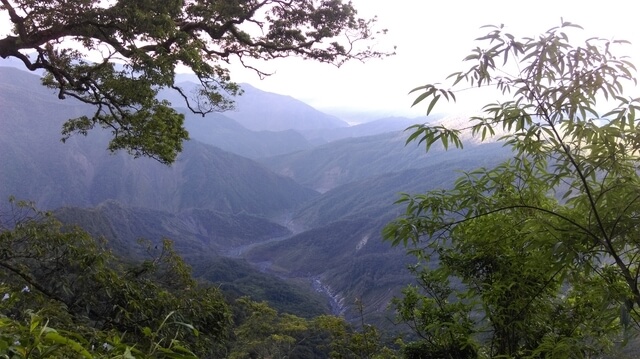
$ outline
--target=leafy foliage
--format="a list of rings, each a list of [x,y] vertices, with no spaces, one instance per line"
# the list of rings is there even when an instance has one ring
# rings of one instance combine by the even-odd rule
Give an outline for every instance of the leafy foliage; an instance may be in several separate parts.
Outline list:
[[[276,310],[272,309],[264,302],[255,302],[245,298],[240,298],[237,302],[238,325],[234,331],[237,338],[236,343],[238,344],[231,352],[229,357],[234,359],[249,358],[255,358],[290,357],[295,347],[304,340],[304,334],[308,332],[309,324],[305,319],[289,314],[279,315]]]
[[[362,323],[362,328],[356,329],[343,318],[325,315],[318,316],[312,319],[305,319],[289,314],[281,314],[269,307],[263,302],[254,302],[247,298],[239,298],[236,304],[236,319],[238,324],[234,332],[236,339],[236,344],[231,351],[229,358],[337,358],[348,359],[352,358],[391,359],[397,358],[396,351],[386,346],[379,331],[374,326]],[[359,306],[362,315],[362,305]]]
[[[140,241],[148,257],[142,262],[117,257],[105,248],[106,242],[97,241],[76,227],[64,226],[48,213],[38,211],[29,203],[11,200],[9,207],[0,212],[0,292],[0,356],[14,358],[194,358],[204,357],[257,358],[287,357],[292,358],[395,358],[395,352],[382,344],[381,335],[375,327],[368,325],[356,331],[344,319],[323,315],[312,318],[303,318],[289,313],[279,313],[265,302],[256,302],[245,296],[228,305],[218,288],[192,280],[189,268],[173,250],[171,241],[165,240],[161,246],[145,240]]]
[[[385,227],[384,236],[395,245],[404,245],[420,262],[413,270],[422,286],[407,291],[397,303],[401,320],[413,321],[416,332],[430,344],[446,340],[451,317],[424,320],[455,305],[453,313],[474,321],[474,326],[464,326],[463,337],[479,339],[480,351],[491,357],[588,356],[606,351],[633,331],[640,302],[638,247],[637,241],[640,180],[638,173],[638,143],[636,111],[640,108],[640,99],[624,97],[624,85],[635,84],[634,66],[626,57],[615,55],[614,50],[626,41],[591,38],[580,46],[572,45],[567,34],[580,26],[565,21],[539,36],[519,39],[503,30],[503,26],[490,26],[488,34],[478,39],[481,44],[464,60],[472,63],[471,68],[450,75],[451,87],[429,84],[415,89],[419,94],[414,104],[429,100],[428,113],[441,98],[456,101],[455,92],[465,86],[494,89],[507,100],[485,105],[481,114],[470,118],[470,127],[451,128],[416,125],[408,141],[424,142],[428,151],[435,142],[462,148],[461,133],[468,132],[483,141],[501,131],[503,144],[513,150],[513,158],[493,168],[465,172],[450,190],[435,190],[425,194],[405,195],[397,202],[407,204],[406,214]],[[431,266],[429,260],[438,260],[438,267]],[[599,112],[605,106],[612,106],[611,111]]]
[[[177,91],[192,111],[199,114],[230,109],[234,105],[230,97],[241,93],[238,85],[232,82],[229,71],[223,64],[235,59],[261,76],[267,74],[247,63],[248,59],[268,60],[282,57],[295,56],[338,65],[350,59],[360,60],[386,55],[358,43],[375,37],[372,27],[374,21],[357,18],[353,5],[339,1],[282,1],[278,0],[256,1],[119,1],[106,3],[96,0],[50,1],[30,0],[1,0],[0,9],[11,21],[13,33],[0,39],[0,58],[18,58],[31,71],[44,70],[43,84],[57,90],[59,99],[71,97],[96,107],[93,115],[70,119],[62,128],[63,140],[76,133],[85,134],[96,126],[111,129],[113,137],[108,147],[112,151],[124,149],[136,156],[150,156],[164,163],[172,163],[188,135],[183,125],[184,116],[171,108],[171,103],[156,98],[159,89],[168,88]],[[199,79],[200,87],[190,93],[175,83],[175,69],[179,64],[190,68]],[[89,60],[93,56],[101,59],[95,62]],[[30,51],[35,54],[30,57],[24,53]]]
[[[357,330],[347,323],[344,319],[330,316],[321,316],[315,319],[316,325],[323,330],[329,333],[330,337],[330,358],[339,358],[343,359],[352,358],[391,359],[398,358],[397,353],[392,349],[385,345],[381,334],[377,328],[368,324],[362,323],[361,328]],[[357,303],[360,313],[362,319],[362,308],[361,303]]]
[[[5,349],[14,352],[37,350],[41,352],[54,349],[80,351],[75,344],[63,343],[59,336],[68,335],[83,348],[105,346],[138,353],[144,357],[155,357],[155,353],[194,353],[187,357],[198,355],[212,355],[220,350],[231,324],[230,310],[219,291],[212,287],[201,286],[192,280],[188,268],[171,248],[171,242],[165,241],[162,248],[149,247],[149,260],[136,264],[129,264],[119,261],[99,243],[77,228],[64,228],[48,214],[39,212],[23,203],[18,203],[2,214],[0,240],[0,281],[6,300],[2,301],[2,322],[8,331],[7,337],[18,336],[14,341],[3,339],[7,343],[19,342],[19,347]],[[40,342],[47,346],[38,348]]]
[[[230,300],[248,296],[253,301],[265,301],[271,307],[279,312],[291,314],[308,319],[324,314],[328,311],[326,298],[315,292],[311,293],[307,282],[299,283],[294,282],[288,278],[280,278],[272,274],[262,272],[243,259],[216,257],[202,255],[198,256],[185,254],[184,258],[193,268],[193,273],[196,278],[216,284]]]

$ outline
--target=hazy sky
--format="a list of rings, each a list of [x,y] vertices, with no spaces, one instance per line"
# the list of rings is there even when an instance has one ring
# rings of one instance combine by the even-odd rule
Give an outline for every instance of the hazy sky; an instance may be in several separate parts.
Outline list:
[[[389,30],[387,35],[380,38],[377,47],[382,50],[397,47],[397,55],[381,60],[371,60],[365,63],[350,62],[340,68],[298,59],[285,59],[258,65],[262,68],[275,74],[262,81],[253,72],[234,67],[231,75],[236,82],[248,82],[261,89],[293,96],[327,112],[342,115],[346,120],[357,121],[366,113],[368,118],[388,115],[421,116],[427,111],[425,105],[409,109],[415,95],[408,95],[409,90],[424,83],[442,82],[448,74],[468,66],[461,61],[475,45],[473,39],[487,33],[481,26],[489,24],[503,24],[516,36],[534,36],[560,23],[560,18],[582,25],[586,30],[574,33],[585,38],[593,36],[630,40],[634,44],[627,49],[635,62],[640,64],[640,33],[637,29],[636,11],[631,8],[633,2],[620,0],[594,1],[552,0],[509,1],[491,0],[478,1],[470,0],[352,0],[362,17],[378,16],[378,26]],[[458,105],[436,108],[442,111],[454,111],[474,103],[472,98]],[[0,33],[4,33],[8,21],[0,18]],[[487,102],[481,99],[478,104]]]
[[[379,27],[389,29],[388,35],[380,39],[379,48],[383,49],[397,46],[397,55],[383,60],[372,60],[365,63],[349,63],[340,68],[295,59],[291,59],[265,64],[265,68],[275,72],[273,76],[261,81],[254,75],[240,71],[235,72],[235,80],[249,82],[260,89],[286,94],[305,101],[320,109],[330,112],[340,109],[349,108],[357,112],[374,112],[389,115],[422,116],[426,111],[426,105],[409,109],[415,95],[408,95],[409,90],[424,83],[442,82],[448,74],[468,67],[461,61],[475,45],[473,39],[485,34],[486,30],[479,27],[489,24],[504,24],[516,36],[534,36],[560,24],[560,18],[581,25],[585,30],[573,32],[578,36],[590,37],[594,36],[630,40],[634,44],[627,49],[635,62],[640,63],[640,33],[637,29],[637,14],[630,7],[631,2],[618,0],[596,1],[539,0],[523,1],[508,1],[486,0],[482,1],[380,0],[353,0],[361,16],[377,15]],[[440,108],[449,111],[456,108]],[[347,116],[357,120],[357,116]]]

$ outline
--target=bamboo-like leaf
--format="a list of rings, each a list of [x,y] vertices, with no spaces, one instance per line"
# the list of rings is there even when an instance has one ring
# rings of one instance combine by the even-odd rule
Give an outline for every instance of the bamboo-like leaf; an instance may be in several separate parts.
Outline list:
[[[509,305],[490,301],[501,293],[530,289],[537,281],[545,284],[523,295],[550,307],[565,304],[565,296],[576,295],[563,290],[566,283],[597,297],[603,291],[617,295],[637,290],[633,279],[630,288],[603,287],[591,284],[611,268],[612,278],[624,278],[625,266],[598,260],[602,252],[605,258],[612,249],[603,243],[611,242],[616,253],[628,253],[635,258],[640,256],[629,244],[637,235],[635,216],[640,210],[637,198],[640,191],[635,155],[628,155],[640,136],[633,130],[639,103],[625,98],[621,80],[630,79],[635,72],[605,48],[606,40],[589,39],[583,47],[574,47],[560,28],[556,26],[537,38],[524,38],[520,44],[513,38],[496,30],[479,39],[493,44],[484,52],[476,49],[465,59],[479,62],[466,71],[452,74],[453,82],[471,86],[493,84],[493,89],[506,94],[508,89],[513,101],[483,106],[481,118],[473,118],[472,135],[484,141],[499,125],[506,133],[501,139],[514,150],[514,159],[488,170],[471,171],[458,178],[452,190],[434,191],[407,199],[405,217],[394,223],[394,232],[386,231],[393,242],[411,246],[411,254],[422,260],[435,250],[440,256],[437,271],[445,280],[450,276],[463,283],[463,294],[455,293],[458,305],[463,297],[492,308],[496,324],[502,318],[495,314]],[[436,126],[413,136],[425,142],[427,150],[438,140],[445,147],[462,145],[457,130]],[[432,330],[439,333],[453,321],[430,318],[419,324],[423,334]],[[600,92],[607,98],[616,98],[618,107],[600,116],[595,109]],[[506,69],[497,69],[498,77],[493,77],[495,62],[518,64],[519,70],[512,74]],[[455,98],[437,89],[429,103],[428,113],[432,112],[439,97]],[[613,302],[599,297],[597,307],[610,314]],[[432,266],[417,279],[421,283],[433,283]],[[488,284],[485,264],[488,259],[500,264],[491,268],[492,282]],[[433,297],[413,290],[414,299],[433,302]],[[527,298],[516,312],[538,308]],[[541,311],[526,312],[544,323],[549,317]],[[523,287],[520,278],[541,275]],[[404,311],[415,320],[415,306]],[[581,27],[562,20],[562,28]],[[640,294],[632,298],[634,305],[640,304]],[[513,260],[522,266],[508,268]],[[516,323],[525,328],[531,321]],[[580,324],[589,329],[589,320]],[[595,276],[594,268],[604,271]],[[430,241],[414,245],[424,238]],[[468,262],[454,262],[463,258]],[[622,279],[619,286],[627,286]],[[616,335],[616,328],[608,334]],[[517,302],[518,295],[510,297]]]
[[[420,86],[415,88],[410,91],[409,90],[409,94],[413,93],[414,92],[427,89],[430,85],[422,85],[424,86]]]
[[[435,93],[435,88],[430,88],[416,98],[411,106],[412,107],[424,100],[427,97]]]
[[[607,118],[613,115],[616,115],[616,117],[620,116],[620,113],[623,111],[620,109],[615,109],[613,110],[608,112],[603,115],[602,114],[602,118]]]
[[[449,79],[453,77],[458,77],[462,75],[462,72],[455,72],[451,74],[446,77],[446,79]]]
[[[445,150],[448,150],[449,138],[449,136],[447,135],[443,135],[442,138],[441,142]]]
[[[427,111],[427,115],[429,115],[437,102],[440,99],[441,95],[436,95],[432,100],[429,105]]]
[[[434,136],[433,137],[433,133],[428,137],[425,136],[424,140],[425,142],[425,148],[426,152],[428,152],[432,145],[437,141],[442,138],[442,132],[438,132],[438,134]]]
[[[419,135],[425,131],[426,130],[419,125],[415,125],[417,126],[412,126],[406,129],[405,131],[406,131],[413,128],[417,128],[407,139],[405,142],[405,146],[406,145],[415,140]]]
[[[584,28],[581,26],[580,25],[569,22],[564,22],[562,25],[562,27],[571,27],[581,29],[583,30]]]
[[[476,54],[473,54],[469,55],[463,59],[465,61],[476,60],[480,59],[480,55]]]
[[[44,337],[45,340],[58,344],[63,345],[71,349],[85,358],[89,359],[93,358],[91,354],[77,342],[70,339],[64,337],[55,331],[51,330],[46,333]]]

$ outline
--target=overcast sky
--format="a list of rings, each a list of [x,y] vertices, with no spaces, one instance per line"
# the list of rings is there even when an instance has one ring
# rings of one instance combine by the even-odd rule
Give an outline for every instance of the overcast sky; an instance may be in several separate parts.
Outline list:
[[[426,113],[426,105],[409,108],[415,95],[407,95],[410,89],[427,83],[442,82],[448,74],[467,67],[461,61],[475,45],[473,39],[486,33],[482,25],[503,23],[510,32],[517,36],[534,36],[560,24],[560,18],[582,25],[586,30],[575,33],[585,38],[593,36],[630,40],[634,43],[626,50],[636,63],[640,63],[640,33],[637,29],[637,14],[630,1],[622,0],[591,1],[555,0],[534,0],[528,1],[508,0],[352,0],[361,17],[378,16],[378,26],[389,30],[387,35],[380,38],[377,47],[382,50],[397,47],[395,56],[380,60],[371,60],[365,63],[350,62],[340,68],[298,59],[284,59],[259,65],[261,69],[275,73],[262,81],[252,72],[233,66],[232,79],[238,82],[248,82],[263,90],[289,95],[304,101],[324,111],[339,115],[350,122],[392,115],[418,117]],[[440,107],[435,110],[448,112],[475,106],[472,98],[455,106]],[[6,30],[7,20],[0,18],[0,30]],[[486,99],[479,99],[476,104],[486,103]]]
[[[486,0],[482,1],[380,0],[353,0],[354,4],[363,18],[377,15],[379,27],[389,29],[388,35],[380,39],[379,48],[383,49],[397,46],[397,55],[383,60],[372,60],[365,63],[349,63],[338,69],[327,65],[292,59],[265,64],[265,68],[274,72],[273,76],[261,81],[251,73],[240,71],[234,73],[236,81],[249,82],[260,89],[290,95],[309,103],[322,110],[342,115],[348,120],[357,121],[360,113],[375,113],[379,116],[388,115],[421,116],[426,113],[426,104],[410,110],[414,95],[408,95],[409,90],[424,83],[443,82],[448,74],[467,67],[461,61],[475,45],[473,40],[487,32],[479,27],[489,24],[504,24],[515,36],[534,36],[560,24],[560,18],[582,25],[584,31],[575,31],[576,36],[626,39],[634,42],[627,50],[635,63],[640,63],[640,36],[636,11],[631,8],[631,2],[618,0],[596,1],[541,0],[527,1]],[[452,111],[455,107],[442,107],[441,110]],[[345,108],[354,113],[345,115]]]

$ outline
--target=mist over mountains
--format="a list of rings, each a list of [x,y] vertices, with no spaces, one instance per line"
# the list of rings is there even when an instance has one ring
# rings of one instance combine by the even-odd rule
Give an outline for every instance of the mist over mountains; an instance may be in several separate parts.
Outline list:
[[[102,236],[119,252],[142,253],[135,241],[143,236],[153,242],[170,237],[200,277],[219,283],[236,295],[247,294],[275,302],[277,309],[305,314],[327,311],[352,316],[355,298],[361,299],[370,318],[389,316],[385,309],[390,299],[411,279],[404,269],[409,259],[400,248],[391,248],[381,239],[381,228],[404,209],[393,204],[400,192],[420,192],[452,185],[458,170],[493,164],[508,155],[499,144],[470,144],[462,150],[435,149],[426,154],[423,147],[404,143],[408,135],[402,131],[411,124],[435,119],[386,118],[353,127],[288,96],[264,92],[244,84],[244,95],[237,99],[237,111],[201,117],[185,112],[190,139],[175,164],[169,167],[145,158],[135,159],[125,153],[111,154],[105,150],[109,132],[94,130],[87,136],[73,136],[63,144],[60,140],[61,125],[66,119],[87,113],[88,107],[72,100],[61,101],[32,74],[9,67],[0,67],[0,184],[0,198],[14,197],[34,201],[39,208],[51,210],[64,222],[78,225],[97,236]],[[179,100],[163,94],[179,107]],[[257,290],[261,282],[269,290]]]

